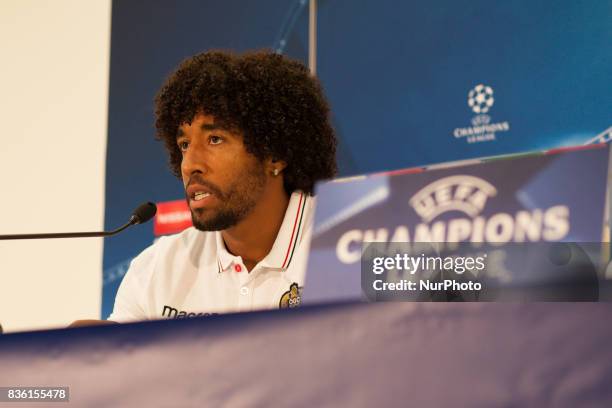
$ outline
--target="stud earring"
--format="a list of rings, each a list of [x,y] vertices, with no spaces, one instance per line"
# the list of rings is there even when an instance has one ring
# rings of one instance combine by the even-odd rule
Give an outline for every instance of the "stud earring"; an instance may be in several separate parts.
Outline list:
[[[273,171],[274,176],[278,176],[279,172],[279,169],[275,168]]]

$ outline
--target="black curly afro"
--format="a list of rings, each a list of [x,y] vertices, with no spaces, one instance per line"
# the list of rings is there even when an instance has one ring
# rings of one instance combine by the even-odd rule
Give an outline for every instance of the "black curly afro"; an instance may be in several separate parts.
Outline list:
[[[272,52],[262,51],[238,55],[226,52],[210,51],[187,58],[167,80],[156,97],[156,120],[157,138],[163,140],[169,153],[172,172],[180,179],[181,153],[176,144],[177,131],[182,124],[191,123],[197,113],[212,115],[216,122],[243,133],[246,150],[261,160],[269,158],[286,162],[287,166],[284,171],[284,188],[288,194],[297,189],[312,194],[316,181],[333,177],[336,172],[336,139],[330,123],[329,108],[319,83],[302,64]]]

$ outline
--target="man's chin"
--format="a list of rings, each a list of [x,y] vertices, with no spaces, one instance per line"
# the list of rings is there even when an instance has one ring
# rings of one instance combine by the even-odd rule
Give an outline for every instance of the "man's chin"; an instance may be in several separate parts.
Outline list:
[[[227,229],[237,224],[238,221],[233,217],[227,216],[218,216],[207,219],[203,219],[203,217],[196,215],[192,213],[192,221],[193,225],[197,230],[202,231],[218,231]]]

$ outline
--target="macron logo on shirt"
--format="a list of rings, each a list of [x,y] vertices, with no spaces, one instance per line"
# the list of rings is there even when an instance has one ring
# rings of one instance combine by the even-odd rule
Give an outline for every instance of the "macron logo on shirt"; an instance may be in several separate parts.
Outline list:
[[[218,313],[202,313],[204,312],[199,313],[182,311],[167,305],[164,305],[162,312],[162,316],[169,319],[171,318],[175,319],[192,317],[207,316],[215,315]]]

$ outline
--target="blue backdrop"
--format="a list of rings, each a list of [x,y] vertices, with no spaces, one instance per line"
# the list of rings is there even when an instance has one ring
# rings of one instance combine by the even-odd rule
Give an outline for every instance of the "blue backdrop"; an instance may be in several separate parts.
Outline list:
[[[612,4],[608,1],[549,0],[535,3],[523,0],[510,2],[471,1],[467,4],[449,0],[399,2],[395,1],[318,0],[317,71],[331,103],[334,124],[340,140],[338,156],[340,175],[346,175],[583,143],[610,128],[612,53]],[[271,48],[307,63],[308,41],[308,3],[304,0],[213,1],[207,0],[153,1],[113,0],[105,227],[112,228],[125,222],[133,208],[143,201],[165,201],[183,198],[182,184],[169,174],[162,144],[154,141],[153,98],[166,76],[186,57],[211,48],[236,49]],[[153,242],[152,225],[144,225],[105,241],[102,318],[110,313],[118,286],[131,258]]]

